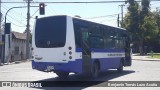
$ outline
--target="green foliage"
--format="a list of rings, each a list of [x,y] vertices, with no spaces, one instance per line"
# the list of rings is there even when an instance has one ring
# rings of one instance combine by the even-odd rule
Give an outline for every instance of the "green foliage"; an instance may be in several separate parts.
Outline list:
[[[122,28],[125,28],[129,31],[132,36],[133,41],[134,40],[138,38],[137,35],[138,37],[138,33],[137,33],[139,29],[138,30],[139,26],[139,7],[138,3],[134,2],[134,0],[133,0],[129,2],[130,4],[128,8],[128,12],[125,16],[124,18],[124,22],[122,26],[124,27]]]
[[[152,12],[152,13],[156,19],[156,21],[158,28],[159,31],[158,32],[157,38],[160,39],[160,9],[155,10],[157,11]]]
[[[140,53],[143,53],[144,42],[152,41],[152,40],[156,38],[157,34],[159,33],[160,36],[160,13],[158,14],[159,16],[157,16],[157,14],[155,15],[152,11],[151,13],[149,8],[150,0],[142,0],[141,6],[139,6],[139,4],[134,0],[129,0],[129,3],[128,12],[125,16],[124,19],[123,28],[125,28],[131,33],[132,37],[133,44],[135,44],[139,46],[135,46],[140,48]],[[156,15],[157,17],[155,17]]]
[[[149,15],[144,17],[144,23],[140,26],[142,26],[141,29],[142,29],[144,34],[144,38],[145,40],[149,40],[155,38],[158,32],[158,27],[156,22],[156,18],[151,14]]]

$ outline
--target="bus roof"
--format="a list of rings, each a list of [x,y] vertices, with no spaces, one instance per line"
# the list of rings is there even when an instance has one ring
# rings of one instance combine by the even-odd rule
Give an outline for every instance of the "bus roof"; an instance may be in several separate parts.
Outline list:
[[[59,16],[63,16],[64,18],[64,16],[76,19],[81,21],[85,21],[85,22],[97,24],[105,26],[107,26],[119,29],[127,31],[126,29],[119,27],[115,27],[113,26],[100,23],[87,20],[86,20],[82,18],[69,16],[70,15],[54,15],[52,16],[48,16],[39,18],[39,19],[43,18],[52,17]]]
[[[85,21],[85,22],[94,23],[95,24],[103,25],[103,26],[109,26],[109,27],[117,28],[118,29],[124,30],[127,31],[126,29],[119,27],[110,26],[110,25],[102,24],[97,22],[89,21],[89,20],[82,19],[77,17],[71,17],[71,18],[74,18],[74,19],[80,20],[80,21]],[[69,16],[70,17],[70,16]]]

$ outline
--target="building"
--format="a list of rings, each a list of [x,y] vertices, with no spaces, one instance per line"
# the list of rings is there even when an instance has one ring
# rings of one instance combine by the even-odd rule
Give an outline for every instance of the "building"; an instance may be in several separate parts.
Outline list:
[[[26,33],[21,33],[13,31],[12,30],[12,34],[11,49],[11,57],[13,61],[21,60],[25,60],[26,58]],[[31,44],[30,43],[30,48],[31,48]],[[31,58],[31,54],[30,52],[30,56]],[[30,50],[31,53],[31,49]]]

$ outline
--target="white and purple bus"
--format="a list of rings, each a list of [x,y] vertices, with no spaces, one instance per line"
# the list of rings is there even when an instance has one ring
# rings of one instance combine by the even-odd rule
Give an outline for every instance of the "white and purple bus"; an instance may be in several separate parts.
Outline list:
[[[68,16],[62,15],[60,16],[54,16],[39,18],[36,19],[35,26],[33,33],[32,42],[33,51],[32,62],[32,68],[40,71],[49,72],[55,72],[59,77],[63,78],[67,77],[70,73],[76,73],[86,75],[88,75],[94,78],[96,78],[99,74],[101,72],[105,71],[109,69],[116,69],[120,72],[123,71],[123,67],[126,66],[131,66],[131,59],[130,46],[129,33],[124,29],[110,26],[97,23]]]

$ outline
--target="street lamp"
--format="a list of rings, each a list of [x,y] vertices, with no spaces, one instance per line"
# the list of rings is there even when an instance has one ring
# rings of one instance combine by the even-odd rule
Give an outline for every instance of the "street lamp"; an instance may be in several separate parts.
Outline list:
[[[28,6],[21,6],[17,7],[13,7],[7,10],[6,14],[5,15],[5,25],[6,23],[6,18],[9,11],[15,8],[26,8]],[[32,7],[40,7],[38,6],[29,6]]]
[[[5,37],[6,39],[6,32],[5,34],[6,30],[6,23],[7,15],[9,11],[15,8],[25,8],[27,6],[21,6],[17,7],[13,7],[7,10],[6,14],[5,15],[5,20],[4,25],[5,23],[4,31],[5,29],[4,34],[4,39],[3,43],[4,41],[3,48],[3,60],[2,58],[3,62],[2,60],[3,64],[5,60],[5,51],[6,53],[5,46],[6,48],[5,43],[6,45],[5,41],[6,43]],[[10,42],[9,44],[9,53],[10,51]],[[9,38],[10,40],[10,36],[9,34]],[[7,62],[8,62],[8,61],[7,60]]]
[[[29,6],[19,6],[19,7],[13,7],[7,10],[6,14],[5,14],[5,22],[4,22],[6,27],[6,19],[7,19],[7,15],[10,10],[14,9],[14,8],[25,8]],[[3,46],[4,46],[3,48],[3,57],[2,59],[4,64],[4,59],[5,59],[5,35],[6,33],[4,34],[4,43]],[[39,7],[39,6],[30,6],[30,7]],[[4,30],[7,28],[4,28]],[[9,50],[10,50],[10,47],[9,47]],[[27,40],[28,38],[26,38]],[[10,45],[9,45],[10,46]]]
[[[18,7],[13,7],[7,10],[6,14],[5,15],[5,25],[6,23],[6,18],[9,11],[15,8],[24,8],[28,6],[20,6]]]

